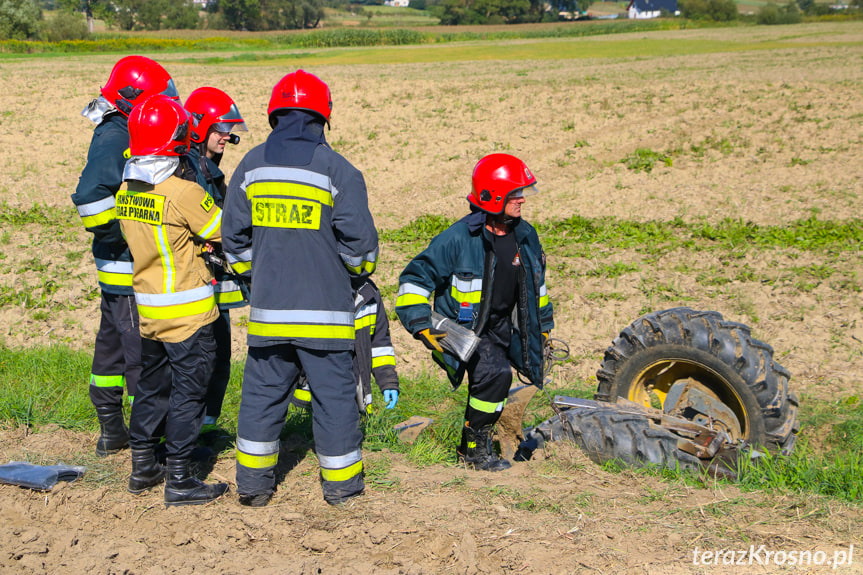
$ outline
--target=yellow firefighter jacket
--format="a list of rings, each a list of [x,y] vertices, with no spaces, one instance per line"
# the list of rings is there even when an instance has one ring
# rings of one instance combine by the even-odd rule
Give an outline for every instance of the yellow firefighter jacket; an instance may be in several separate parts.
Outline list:
[[[213,274],[200,255],[200,241],[221,241],[221,211],[212,198],[196,183],[173,176],[155,186],[138,180],[127,180],[116,196],[116,212],[133,257],[133,286],[140,319],[141,337],[169,343],[177,343],[186,340],[202,327],[214,321],[219,313],[215,302]]]

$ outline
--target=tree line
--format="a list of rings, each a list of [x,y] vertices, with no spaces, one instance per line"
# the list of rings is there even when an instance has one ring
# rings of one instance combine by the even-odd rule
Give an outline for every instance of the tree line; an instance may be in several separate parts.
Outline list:
[[[97,19],[103,21],[107,27],[128,31],[138,30],[193,29],[203,28],[214,29],[259,31],[316,28],[324,16],[324,0],[211,0],[205,4],[198,4],[190,0],[46,0],[0,0],[0,39],[30,40],[39,39],[52,41],[82,39],[93,30],[93,22]],[[44,18],[43,9],[55,12],[50,19]]]
[[[94,19],[101,20],[111,29],[127,30],[200,29],[257,31],[317,28],[325,17],[325,8],[363,14],[363,5],[344,0],[211,0],[201,5],[191,0],[0,0],[0,40],[42,40],[51,42],[82,39],[92,32]],[[557,0],[553,5],[547,0],[411,0],[411,8],[426,9],[444,25],[523,23],[557,21],[565,14],[569,16],[586,14],[592,0]],[[811,0],[788,0],[785,5],[769,4],[761,9],[754,19],[757,24],[783,24],[799,22],[803,16],[817,16],[837,11],[828,4]],[[735,0],[677,0],[682,18],[726,22],[740,18]],[[849,0],[850,8],[841,11],[859,17],[863,0]],[[360,0],[364,5],[381,4],[384,0]],[[51,10],[51,18],[43,18],[43,10]]]

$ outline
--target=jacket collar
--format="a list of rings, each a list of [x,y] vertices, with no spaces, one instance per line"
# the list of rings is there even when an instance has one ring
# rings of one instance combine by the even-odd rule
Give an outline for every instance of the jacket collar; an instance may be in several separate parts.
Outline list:
[[[101,95],[89,103],[81,113],[82,116],[88,119],[97,125],[101,124],[109,114],[120,112],[111,103]]]
[[[138,180],[152,185],[156,185],[165,181],[174,174],[180,162],[180,158],[173,156],[133,156],[126,163],[123,175],[123,180]]]
[[[221,153],[212,158],[207,157],[203,152],[202,154],[200,147],[203,144],[194,143],[190,148],[186,155],[192,163],[200,167],[206,179],[212,181],[224,176],[219,166],[222,157]]]
[[[485,227],[486,213],[476,209],[472,209],[472,212],[464,217],[461,221],[465,222],[471,235],[476,235],[483,231],[484,237],[489,238],[491,233]],[[519,218],[515,220],[511,231],[516,234],[516,238],[520,240],[522,237],[523,220]]]
[[[268,137],[265,146],[265,161],[271,164],[282,165],[302,166],[307,165],[311,162],[315,150],[319,144],[327,145],[322,124],[316,115],[299,110],[292,110],[277,117],[276,125]]]

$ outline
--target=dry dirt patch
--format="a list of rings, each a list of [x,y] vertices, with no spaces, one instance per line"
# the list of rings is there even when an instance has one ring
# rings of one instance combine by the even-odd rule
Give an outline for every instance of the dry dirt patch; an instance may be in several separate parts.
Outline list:
[[[234,492],[207,506],[165,509],[159,489],[135,498],[122,490],[128,455],[123,453],[95,463],[92,473],[77,484],[59,484],[49,494],[0,485],[0,573],[42,573],[376,573],[649,573],[736,572],[720,566],[701,571],[692,565],[694,549],[748,549],[750,544],[774,550],[822,550],[830,555],[861,540],[861,510],[817,498],[740,492],[736,487],[710,484],[701,487],[663,482],[652,476],[601,471],[576,449],[557,444],[530,462],[517,464],[510,472],[491,475],[439,465],[419,470],[396,453],[382,452],[365,455],[368,469],[386,467],[394,488],[370,485],[367,494],[344,507],[330,508],[320,498],[315,462],[304,460],[285,478],[271,504],[262,510],[239,507]],[[22,430],[0,432],[0,459],[7,460],[31,452],[43,458],[86,458],[93,436],[62,431],[26,436]],[[233,458],[223,455],[209,474],[212,479],[232,480]],[[745,572],[772,573],[776,568],[756,565]],[[861,572],[852,565],[841,573]]]

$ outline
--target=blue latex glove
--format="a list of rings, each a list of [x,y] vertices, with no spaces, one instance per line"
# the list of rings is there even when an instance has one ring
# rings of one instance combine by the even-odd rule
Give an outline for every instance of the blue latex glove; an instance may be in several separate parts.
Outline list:
[[[383,393],[383,397],[386,404],[386,409],[393,409],[396,405],[398,400],[399,394],[398,390],[384,390]]]

